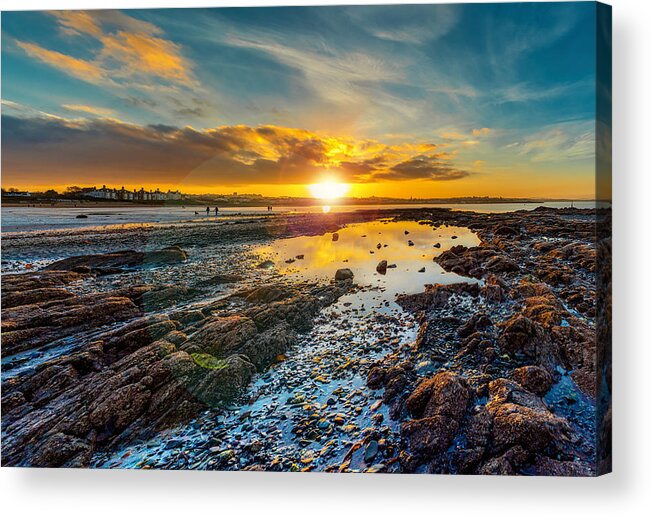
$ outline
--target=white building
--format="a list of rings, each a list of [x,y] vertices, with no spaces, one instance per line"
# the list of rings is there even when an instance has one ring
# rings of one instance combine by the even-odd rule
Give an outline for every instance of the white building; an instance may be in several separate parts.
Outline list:
[[[127,190],[124,186],[119,189],[111,189],[103,185],[101,189],[93,188],[91,191],[84,193],[85,196],[98,199],[129,201],[153,201],[182,200],[182,193],[178,191],[161,192],[158,188],[154,191],[152,190],[146,191],[143,187],[139,190]]]

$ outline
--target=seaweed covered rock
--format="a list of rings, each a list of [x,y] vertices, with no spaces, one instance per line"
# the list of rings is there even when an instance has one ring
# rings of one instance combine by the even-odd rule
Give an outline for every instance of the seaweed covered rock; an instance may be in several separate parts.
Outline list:
[[[432,456],[441,452],[448,448],[458,431],[466,410],[470,395],[467,383],[463,378],[453,372],[442,372],[428,379],[423,380],[405,402],[405,406],[415,419],[404,423],[402,427],[402,434],[407,440],[410,451],[419,456]]]

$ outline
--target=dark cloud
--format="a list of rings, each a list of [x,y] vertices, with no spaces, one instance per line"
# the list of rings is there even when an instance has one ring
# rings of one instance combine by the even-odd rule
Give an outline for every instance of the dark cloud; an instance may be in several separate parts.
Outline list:
[[[430,156],[422,155],[400,163],[385,171],[381,172],[377,175],[387,180],[430,179],[428,180],[444,181],[460,179],[468,176],[469,172],[455,168],[447,162],[443,161],[438,156]]]
[[[61,118],[21,118],[5,115],[2,119],[2,163],[5,181],[26,180],[33,184],[67,183],[135,183],[163,184],[178,183],[198,185],[277,184],[307,184],[317,181],[326,173],[335,174],[341,182],[357,182],[419,179],[438,180],[459,179],[468,175],[433,155],[420,155],[407,159],[390,161],[382,151],[390,148],[376,142],[373,147],[380,150],[369,156],[370,144],[322,136],[300,129],[271,126],[225,126],[200,131],[190,127],[181,128],[162,124],[143,126],[128,124],[112,119],[69,120]],[[332,155],[347,145],[363,150],[348,153],[346,160],[332,159]],[[410,148],[402,150],[391,147],[391,153],[407,156],[414,153]]]

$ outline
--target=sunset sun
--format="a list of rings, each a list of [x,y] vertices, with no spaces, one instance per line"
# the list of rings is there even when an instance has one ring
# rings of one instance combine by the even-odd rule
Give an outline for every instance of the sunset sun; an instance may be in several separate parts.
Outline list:
[[[324,181],[324,182],[308,185],[308,188],[312,197],[325,200],[334,200],[342,197],[350,190],[350,185],[333,181]]]

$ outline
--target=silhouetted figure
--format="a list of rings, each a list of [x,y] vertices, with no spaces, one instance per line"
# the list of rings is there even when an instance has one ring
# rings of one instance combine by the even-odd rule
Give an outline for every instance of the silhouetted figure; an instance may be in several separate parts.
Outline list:
[[[216,205],[215,210],[215,216],[217,216],[219,211],[219,209]]]
[[[208,216],[210,213],[210,208],[208,205],[206,208],[206,215]]]

